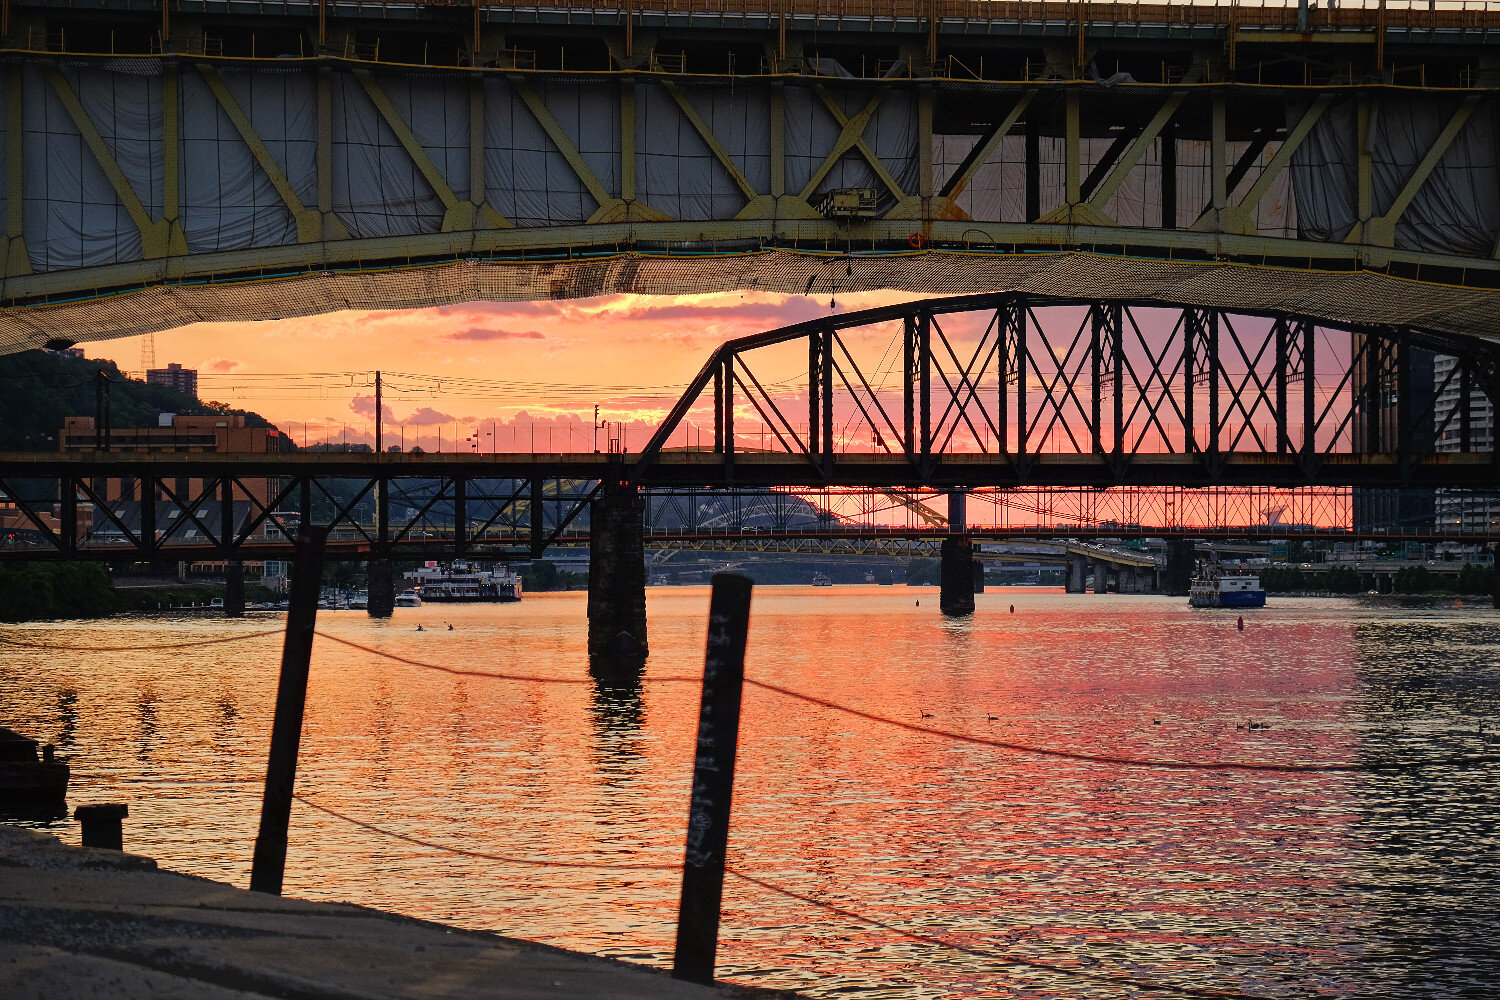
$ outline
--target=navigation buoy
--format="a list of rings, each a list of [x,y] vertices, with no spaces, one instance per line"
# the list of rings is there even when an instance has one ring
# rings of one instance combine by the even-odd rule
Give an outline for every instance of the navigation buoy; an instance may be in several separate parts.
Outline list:
[[[916,600],[915,605],[920,608],[920,599]]]
[[[1015,607],[1013,604],[1009,606],[1009,612],[1012,614],[1016,613],[1015,612]]]
[[[1244,630],[1244,621],[1243,616],[1239,616],[1237,622],[1237,630],[1243,632]]]

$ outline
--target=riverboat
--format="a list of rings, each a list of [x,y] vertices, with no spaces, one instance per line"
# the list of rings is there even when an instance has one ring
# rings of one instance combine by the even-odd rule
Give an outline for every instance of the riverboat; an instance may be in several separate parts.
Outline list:
[[[1205,608],[1259,608],[1265,606],[1266,596],[1257,574],[1227,570],[1212,565],[1201,571],[1191,582],[1189,606]]]
[[[0,727],[0,802],[33,805],[62,805],[65,801],[70,772],[69,766],[54,757],[52,744],[42,747],[38,758],[38,742],[6,728]]]
[[[504,564],[490,570],[464,560],[457,560],[445,565],[431,561],[416,570],[403,574],[423,603],[499,603],[520,601],[522,592],[522,579]]]

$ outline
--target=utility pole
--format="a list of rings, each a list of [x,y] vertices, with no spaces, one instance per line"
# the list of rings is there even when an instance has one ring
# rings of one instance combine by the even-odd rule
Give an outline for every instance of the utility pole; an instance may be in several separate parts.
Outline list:
[[[598,430],[603,426],[599,421],[599,405],[595,404],[594,408],[593,429],[593,451],[596,455],[599,451],[598,444]]]
[[[111,433],[110,424],[109,377],[105,371],[101,370],[95,374],[96,407],[95,424],[95,450],[109,450]]]
[[[375,376],[375,450],[377,455],[383,453],[382,440],[382,387],[381,372],[377,369]]]

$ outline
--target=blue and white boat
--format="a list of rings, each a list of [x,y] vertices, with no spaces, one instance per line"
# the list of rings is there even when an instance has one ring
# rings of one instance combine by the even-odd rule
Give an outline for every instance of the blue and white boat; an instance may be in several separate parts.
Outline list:
[[[1216,565],[1208,565],[1191,582],[1189,603],[1192,607],[1213,608],[1260,608],[1265,606],[1267,593],[1262,589],[1258,575],[1246,572],[1225,571]]]

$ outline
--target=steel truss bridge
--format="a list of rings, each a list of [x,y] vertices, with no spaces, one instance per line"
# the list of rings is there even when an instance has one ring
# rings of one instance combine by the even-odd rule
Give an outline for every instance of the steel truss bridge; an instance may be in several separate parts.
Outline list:
[[[1500,185],[1494,156],[1500,11],[1484,4],[1398,0],[1304,11],[1278,4],[1136,4],[1050,0],[565,0],[536,7],[492,0],[63,0],[7,0],[1,5],[5,251],[0,262],[0,351],[125,335],[197,322],[488,299],[557,298],[623,291],[675,293],[749,288],[811,295],[882,287],[942,295],[993,289],[1173,302],[1490,338],[1500,329]]]
[[[330,523],[335,556],[536,555],[553,543],[587,538],[588,508],[602,490],[626,486],[646,494],[645,526],[665,541],[774,537],[913,538],[963,533],[995,537],[1300,536],[1451,538],[1486,541],[1500,536],[1496,526],[1434,515],[1489,503],[1500,479],[1489,435],[1481,443],[1475,414],[1500,395],[1498,349],[1486,341],[1406,327],[1336,326],[1297,315],[997,293],[911,303],[820,319],[728,342],[716,350],[639,454],[150,453],[112,448],[101,427],[95,452],[0,455],[0,515],[12,557],[217,558],[285,555],[300,523]],[[1378,511],[1385,492],[1427,498],[1419,517]]]

